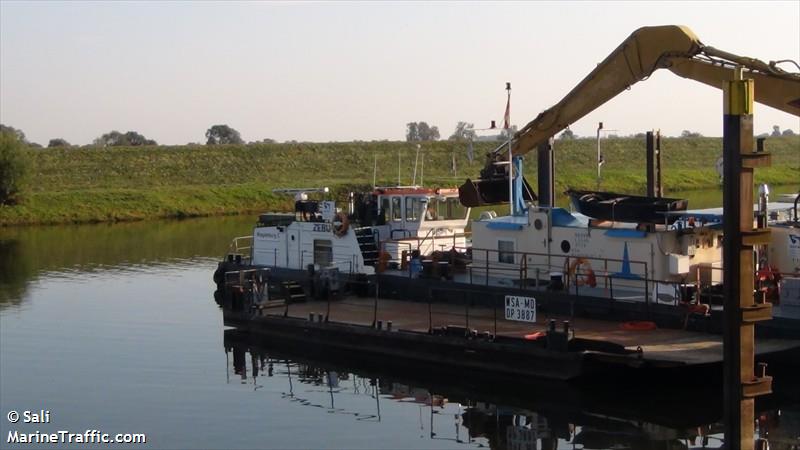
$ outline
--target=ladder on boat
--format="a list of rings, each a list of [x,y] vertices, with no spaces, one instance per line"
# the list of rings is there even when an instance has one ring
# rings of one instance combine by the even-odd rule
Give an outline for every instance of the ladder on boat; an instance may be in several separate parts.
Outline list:
[[[373,228],[369,227],[362,227],[354,230],[362,256],[364,261],[364,265],[371,266],[376,266],[378,260],[379,254],[377,239],[377,234]]]

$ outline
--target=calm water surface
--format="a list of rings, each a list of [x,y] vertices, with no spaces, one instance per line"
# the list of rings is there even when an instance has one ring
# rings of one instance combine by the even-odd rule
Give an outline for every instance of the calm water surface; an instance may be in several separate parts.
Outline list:
[[[575,388],[559,385],[543,389],[544,394],[469,384],[461,380],[430,380],[422,374],[399,374],[353,362],[329,361],[276,349],[223,329],[221,312],[213,301],[211,274],[231,237],[250,234],[252,217],[228,217],[168,222],[0,229],[0,448],[53,448],[49,445],[8,445],[9,431],[23,433],[98,430],[108,433],[147,433],[147,443],[136,448],[507,448],[511,449],[562,448],[649,448],[658,449],[719,447],[721,435],[716,417],[693,419],[693,407],[641,400],[641,409],[621,407]],[[780,417],[774,406],[764,413],[761,431],[769,431],[773,450],[800,444],[800,407],[794,406],[797,388],[789,386],[773,403],[781,404]],[[5,417],[8,411],[50,410],[51,424],[10,424]]]

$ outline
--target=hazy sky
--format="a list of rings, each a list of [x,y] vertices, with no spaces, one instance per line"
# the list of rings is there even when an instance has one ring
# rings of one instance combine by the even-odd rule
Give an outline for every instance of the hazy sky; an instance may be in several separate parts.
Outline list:
[[[135,130],[165,145],[204,141],[204,132],[211,124],[226,123],[239,130],[246,141],[263,139],[321,141],[403,139],[406,122],[423,120],[440,128],[443,138],[450,135],[458,121],[473,122],[479,127],[502,118],[505,105],[504,82],[512,81],[512,123],[522,126],[561,98],[633,30],[644,25],[677,24],[689,25],[704,43],[728,51],[765,60],[800,59],[800,2],[659,3],[655,2],[403,3],[265,2],[242,3],[184,2],[15,2],[0,0],[0,122],[22,129],[30,140],[47,145],[49,138],[62,137],[75,144],[85,144],[109,130]],[[622,135],[657,128],[672,136],[687,128],[711,136],[722,135],[721,92],[662,70],[571,126],[578,135],[594,135],[598,120]],[[800,119],[767,107],[756,105],[755,132],[769,131],[775,125],[800,131]]]

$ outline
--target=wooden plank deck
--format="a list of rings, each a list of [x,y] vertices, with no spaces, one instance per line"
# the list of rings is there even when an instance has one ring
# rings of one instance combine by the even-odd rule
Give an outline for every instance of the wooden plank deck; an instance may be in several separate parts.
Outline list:
[[[647,359],[681,362],[692,364],[709,364],[722,362],[722,336],[678,329],[660,329],[641,331],[623,330],[618,322],[560,316],[537,316],[537,323],[528,323],[504,320],[504,309],[497,307],[496,332],[497,336],[520,337],[539,331],[545,331],[549,319],[557,319],[557,329],[562,330],[562,321],[569,320],[576,337],[619,344],[634,351],[640,345]],[[469,307],[468,316],[466,306],[453,304],[432,304],[430,315],[428,303],[383,299],[378,299],[377,319],[385,323],[391,320],[393,328],[427,333],[429,326],[438,327],[450,325],[476,329],[479,333],[495,331],[495,311],[486,307]],[[331,301],[329,321],[370,326],[375,316],[374,298],[347,297],[342,299]],[[325,315],[328,308],[328,301],[309,301],[289,305],[288,312],[289,317],[306,318],[312,313]],[[800,348],[800,341],[784,339],[758,339],[756,352],[760,355]],[[266,309],[264,315],[283,315],[283,307]]]

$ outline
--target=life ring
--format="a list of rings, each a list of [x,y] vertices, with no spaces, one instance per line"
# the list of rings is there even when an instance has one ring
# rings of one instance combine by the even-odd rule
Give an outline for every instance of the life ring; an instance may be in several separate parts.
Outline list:
[[[647,331],[657,329],[657,325],[651,321],[629,321],[627,322],[623,322],[620,326],[621,329],[628,331]]]
[[[567,270],[567,283],[574,278],[578,286],[586,285],[592,287],[596,287],[597,283],[595,273],[591,267],[590,263],[584,258],[577,258],[571,262]],[[578,268],[582,268],[578,274]]]
[[[346,215],[340,212],[337,212],[331,224],[333,233],[337,237],[342,237],[346,235],[348,231],[349,227],[349,221]]]

